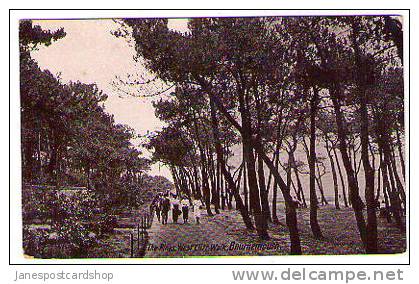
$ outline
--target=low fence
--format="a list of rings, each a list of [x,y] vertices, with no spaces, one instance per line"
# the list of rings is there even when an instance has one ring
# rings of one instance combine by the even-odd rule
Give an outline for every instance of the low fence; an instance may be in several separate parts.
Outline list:
[[[141,258],[145,256],[149,236],[147,231],[152,225],[154,213],[152,210],[151,212],[143,213],[139,218],[139,222],[134,230],[134,232],[130,232],[130,258]]]

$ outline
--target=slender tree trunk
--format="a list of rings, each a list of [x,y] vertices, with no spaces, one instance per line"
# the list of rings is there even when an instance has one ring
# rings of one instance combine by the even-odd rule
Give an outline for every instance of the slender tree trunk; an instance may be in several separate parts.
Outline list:
[[[403,176],[403,180],[405,181],[406,171],[405,173],[405,168],[404,155],[402,149],[402,143],[400,138],[400,134],[398,129],[396,129],[397,146],[398,150],[401,167]]]
[[[201,172],[202,186],[202,190],[204,202],[208,216],[213,216],[210,205],[211,205],[211,197],[209,183],[209,179],[206,167],[205,155],[201,146],[200,145],[201,165]]]
[[[403,232],[405,231],[405,227],[400,214],[402,212],[400,199],[396,191],[395,184],[392,174],[390,163],[391,163],[391,159],[390,140],[391,135],[388,128],[386,128],[386,120],[379,111],[373,109],[373,115],[375,122],[375,130],[381,159],[382,159],[381,166],[380,164],[382,174],[383,182],[383,191],[386,205],[394,218],[400,231]],[[392,221],[389,217],[387,221]]]
[[[318,186],[321,195],[321,199],[322,205],[327,205],[328,203],[327,199],[325,198],[323,186],[322,180],[322,176],[320,172],[319,166],[319,163],[316,163],[316,168],[318,176],[316,178],[316,182]]]
[[[249,193],[250,209],[253,214],[255,222],[255,226],[259,237],[262,239],[269,239],[269,235],[267,231],[267,221],[262,211],[260,199],[260,192],[257,180],[256,167],[256,163],[253,149],[251,144],[252,140],[253,130],[252,132],[251,117],[250,112],[248,106],[246,95],[244,91],[240,91],[238,95],[239,95],[239,108],[242,119],[243,127],[241,133],[242,137],[243,149],[243,156],[247,166],[247,176],[249,188]]]
[[[310,151],[309,157],[310,179],[310,224],[313,235],[317,238],[322,238],[322,233],[318,222],[317,209],[318,211],[317,196],[315,186],[315,178],[316,150],[316,119],[318,103],[318,90],[313,87],[313,95],[310,102]]]
[[[213,158],[211,153],[209,153],[210,151],[208,148],[208,153],[209,169],[211,184],[211,198],[212,196],[211,202],[214,206],[215,213],[218,214],[220,213],[219,208],[220,203],[219,200],[218,190],[216,182],[216,173]]]
[[[197,144],[199,152],[200,159],[201,165],[201,174],[202,184],[201,182],[204,205],[205,205],[208,216],[213,216],[213,214],[211,210],[211,193],[209,183],[209,178],[207,170],[208,164],[205,153],[204,148],[199,139],[197,139]],[[194,117],[195,123],[193,124],[195,129],[195,133],[198,134],[199,132],[197,124],[197,119],[194,114]]]
[[[346,193],[345,184],[343,175],[340,164],[336,150],[333,146],[332,148],[334,153],[334,158],[335,156],[336,163],[338,170],[339,175],[342,186],[342,193],[345,207],[347,207],[349,206]]]
[[[276,224],[279,224],[279,220],[277,214],[277,199],[278,189],[278,185],[275,181],[275,179],[274,178],[273,185],[273,190],[272,209],[272,222]],[[279,164],[279,154],[277,154],[276,159],[276,161],[274,158],[275,167],[278,168]],[[269,173],[273,176],[272,172]],[[280,149],[276,150],[278,151]],[[275,152],[277,153],[279,152]]]
[[[258,179],[260,195],[263,219],[264,217],[267,224],[268,222],[272,221],[271,218],[268,197],[268,189],[266,185],[264,166],[263,160],[259,156],[257,159],[258,167],[257,165],[258,175]],[[260,144],[262,144],[262,139],[260,131],[262,127],[261,109],[262,109],[261,103],[261,99],[258,92],[256,90],[254,93],[255,97],[257,122],[255,132],[257,138]],[[248,101],[247,106],[248,108]]]
[[[271,188],[272,182],[272,173],[269,172],[268,179],[267,187],[268,193],[270,188]],[[278,156],[278,152],[276,150],[273,155],[273,158],[272,158],[274,162],[275,164]]]
[[[247,229],[252,230],[254,229],[254,227],[248,213],[246,206],[244,205],[238,189],[235,185],[234,180],[229,171],[227,170],[223,152],[220,140],[220,135],[218,126],[218,122],[217,115],[214,103],[210,98],[211,123],[214,141],[216,150],[217,160],[220,166],[222,174],[223,174],[227,182],[231,192],[232,192],[235,199],[237,209],[240,211],[243,220],[245,224]]]
[[[387,190],[390,203],[390,210],[401,232],[405,232],[405,227],[404,225],[400,214],[401,210],[400,200],[396,192],[395,187],[394,181],[390,173],[389,168],[389,160],[385,153],[384,154],[384,164],[382,169],[383,173],[383,180],[386,184],[386,186],[385,186]]]
[[[367,253],[376,253],[378,250],[378,241],[377,224],[376,207],[374,185],[374,170],[371,166],[369,159],[368,153],[369,143],[369,131],[368,112],[367,108],[366,99],[361,99],[361,105],[360,109],[361,115],[361,156],[363,164],[365,179],[365,191],[367,210],[367,250],[366,248]]]
[[[397,190],[399,193],[405,208],[406,208],[406,197],[404,187],[399,177],[399,175],[397,169],[397,165],[394,150],[394,148],[390,146],[391,150],[391,158],[390,163],[394,178],[396,182],[397,188]]]
[[[381,193],[381,183],[382,169],[381,171],[382,165],[382,154],[380,150],[379,157],[379,161],[380,163],[377,170],[377,189],[376,198],[376,203],[379,202],[380,197]]]
[[[176,167],[173,164],[170,168],[170,171],[171,169],[173,179],[176,192],[176,193],[180,192],[180,184],[177,173]]]
[[[54,182],[55,173],[57,166],[58,147],[57,143],[53,142],[51,146],[51,150],[49,163],[48,168],[49,176],[52,182]]]
[[[278,171],[278,169],[273,163],[263,150],[263,146],[258,143],[258,141],[253,140],[250,136],[250,142],[251,146],[263,159],[263,160],[271,172],[272,172],[276,182],[280,188],[284,198],[286,205],[286,220],[287,226],[289,230],[290,240],[290,254],[300,254],[302,253],[297,221],[297,217],[295,205],[290,194],[287,190],[286,185]],[[206,92],[213,100],[218,109],[231,124],[235,128],[242,134],[245,132],[246,125],[241,126],[231,115],[216,95],[213,93],[209,84],[200,78],[198,78],[198,81]]]
[[[262,160],[259,155],[258,160],[258,174],[259,180],[260,194],[262,206],[262,210],[263,214],[267,221],[271,222],[272,221],[270,211],[268,197],[268,192],[265,181],[265,174],[263,166],[263,160]]]
[[[361,54],[357,37],[359,36],[360,30],[358,21],[355,17],[352,22],[352,44],[354,49],[355,61],[358,70],[356,78],[358,83],[359,105],[359,109],[361,121],[361,129],[360,133],[361,145],[361,157],[364,171],[365,181],[365,193],[367,209],[367,240],[366,253],[376,253],[378,249],[378,241],[377,224],[376,207],[374,185],[375,178],[374,177],[375,172],[370,163],[369,158],[369,129],[368,98],[366,92],[367,83],[366,78],[371,75],[366,73],[364,63],[361,59]]]
[[[383,192],[386,212],[386,218],[388,223],[391,223],[392,221],[390,214],[390,212],[392,212],[391,208],[390,203],[389,197],[390,187],[387,175],[387,172],[385,168],[384,162],[382,161],[380,166],[380,170],[382,175],[383,185]],[[382,157],[382,151],[380,148],[380,157]]]
[[[349,199],[351,202],[357,224],[358,229],[360,236],[365,248],[367,248],[367,233],[365,220],[363,215],[363,211],[364,205],[361,199],[359,194],[359,190],[355,175],[348,153],[347,140],[346,135],[347,131],[345,126],[346,124],[340,107],[339,100],[340,93],[337,86],[335,85],[330,88],[330,95],[332,100],[335,113],[339,143],[339,146],[342,158],[343,163],[346,171],[349,190]]]
[[[296,177],[297,183],[298,191],[303,203],[304,208],[307,208],[307,205],[304,193],[302,186],[302,185],[298,171],[297,167],[294,167],[294,172]]]
[[[280,188],[284,198],[285,202],[286,222],[290,235],[291,247],[290,254],[300,254],[302,253],[299,233],[298,228],[296,209],[294,202],[286,185],[280,175],[277,169],[273,163],[269,158],[262,150],[261,146],[255,142],[253,145],[258,153],[263,159],[268,168],[272,171],[276,182]]]
[[[276,183],[274,183],[273,186],[273,190],[272,207],[272,222],[278,225],[279,221],[277,214],[277,191],[278,187]]]
[[[334,189],[334,195],[335,207],[336,209],[340,209],[339,199],[339,195],[338,182],[337,175],[334,162],[333,157],[331,154],[331,149],[329,148],[327,134],[325,140],[326,146],[326,150],[329,158],[331,170],[332,170],[333,183]]]
[[[244,160],[243,167],[243,191],[245,202],[245,206],[251,215],[250,205],[249,202],[249,196],[247,182],[247,166],[245,161]]]
[[[194,181],[194,198],[195,198],[199,199],[201,196],[200,186],[199,182],[199,178],[198,169],[196,165],[194,163],[193,167]]]
[[[386,168],[388,175],[390,181],[391,189],[389,193],[390,203],[391,201],[391,207],[393,210],[393,215],[395,218],[397,224],[400,229],[401,232],[404,232],[405,228],[404,223],[402,220],[402,203],[393,172],[391,166],[391,162],[390,153],[388,145],[385,146],[384,154],[384,158],[386,162],[387,167]]]

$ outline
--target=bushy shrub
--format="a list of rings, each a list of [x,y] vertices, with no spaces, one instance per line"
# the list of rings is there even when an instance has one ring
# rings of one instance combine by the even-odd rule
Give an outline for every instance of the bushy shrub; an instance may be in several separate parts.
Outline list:
[[[100,233],[103,234],[111,233],[117,225],[117,219],[115,215],[109,214],[105,214],[101,216],[101,217],[98,224],[100,229],[99,230]]]
[[[39,258],[45,257],[44,254],[44,250],[46,246],[46,244],[49,238],[49,234],[46,230],[30,228],[30,227],[26,225],[24,226],[23,227],[23,249],[25,254],[33,256]]]
[[[56,190],[48,190],[28,188],[24,188],[22,192],[22,215],[24,222],[31,220],[35,220],[44,221],[52,216],[55,204],[53,200],[56,200]]]
[[[77,256],[86,248],[94,244],[98,241],[95,233],[89,231],[87,227],[80,222],[76,217],[69,217],[61,222],[57,222],[53,224],[53,230],[57,235],[57,243],[64,244],[69,244],[72,246],[73,256]]]
[[[24,253],[39,258],[63,258],[82,257],[86,249],[97,243],[97,234],[93,233],[84,225],[74,217],[70,217],[60,222],[56,222],[52,225],[50,230],[35,228],[31,228],[28,226],[24,226],[23,233],[23,243]]]

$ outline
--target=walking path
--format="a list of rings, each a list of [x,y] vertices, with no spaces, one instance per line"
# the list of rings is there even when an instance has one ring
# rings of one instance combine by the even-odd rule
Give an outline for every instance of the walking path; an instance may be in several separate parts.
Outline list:
[[[224,227],[219,224],[222,219],[227,217],[225,214],[219,214],[213,217],[202,216],[200,224],[197,224],[193,217],[188,223],[184,224],[181,216],[178,223],[174,225],[170,212],[168,224],[164,225],[159,223],[155,215],[152,227],[148,230],[149,234],[149,245],[146,253],[146,257],[189,256],[225,255],[231,255],[226,250],[222,248],[222,245],[229,245],[234,239],[227,235]]]

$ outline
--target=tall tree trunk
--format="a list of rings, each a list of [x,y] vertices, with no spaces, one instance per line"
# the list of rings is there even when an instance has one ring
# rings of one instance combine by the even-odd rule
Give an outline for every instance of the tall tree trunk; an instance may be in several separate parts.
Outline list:
[[[218,214],[220,213],[219,209],[220,201],[219,203],[220,198],[219,198],[217,185],[216,180],[216,173],[212,154],[210,153],[210,149],[208,149],[208,153],[209,169],[211,184],[211,202],[214,206],[215,213]]]
[[[202,146],[199,146],[200,150],[201,166],[201,170],[202,188],[203,198],[206,209],[208,216],[213,216],[213,214],[211,210],[211,196],[209,184],[209,179],[206,167],[207,163],[205,157],[204,150],[203,152]]]
[[[272,221],[270,211],[268,197],[268,192],[265,181],[265,174],[263,166],[263,162],[262,157],[261,159],[259,155],[258,160],[258,174],[259,180],[260,194],[263,214],[267,221]]]
[[[270,189],[272,184],[272,173],[269,172],[268,179],[267,187],[268,191],[268,193]],[[276,162],[276,160],[278,156],[277,153],[277,151],[275,151],[273,155],[273,158],[272,158],[274,162],[275,164]]]
[[[321,201],[322,205],[327,205],[328,203],[327,199],[325,197],[323,186],[322,180],[322,176],[320,172],[319,165],[319,163],[316,163],[316,168],[318,176],[317,175],[316,180],[321,196]]]
[[[334,195],[335,207],[336,209],[340,209],[339,199],[339,195],[338,182],[337,175],[334,162],[333,157],[331,154],[331,150],[328,144],[328,141],[327,134],[325,140],[326,146],[326,150],[329,158],[331,170],[332,170],[333,183],[334,189]]]
[[[212,126],[212,132],[214,140],[216,150],[217,160],[220,166],[222,174],[223,174],[227,182],[231,192],[232,192],[235,199],[237,209],[240,211],[243,220],[245,224],[247,229],[251,230],[255,229],[250,218],[249,213],[245,205],[244,205],[238,189],[235,185],[234,180],[229,171],[227,170],[221,143],[220,140],[220,135],[218,126],[218,122],[217,115],[214,103],[210,97],[211,124]]]
[[[258,175],[258,180],[259,186],[260,196],[262,211],[263,218],[265,218],[265,222],[267,223],[271,221],[271,218],[268,197],[268,189],[266,184],[263,160],[259,156],[257,159],[258,167],[257,165]],[[261,99],[256,89],[254,93],[255,97],[256,109],[256,114],[257,122],[255,132],[257,138],[260,144],[262,144],[262,137],[260,131],[262,127],[261,109],[262,109],[261,103]],[[249,104],[247,101],[247,108]]]
[[[199,179],[198,169],[196,165],[194,163],[193,167],[194,185],[194,198],[195,198],[199,199],[201,196],[200,186]]]
[[[390,204],[389,196],[390,188],[389,182],[386,169],[385,168],[384,169],[385,165],[382,159],[382,151],[380,147],[380,154],[381,160],[380,169],[382,177],[383,183],[383,193],[385,205],[386,213],[387,211],[386,216],[387,222],[390,223],[392,222],[390,212],[392,212]]]
[[[239,97],[239,106],[240,112],[242,119],[243,126],[242,130],[243,156],[246,162],[247,168],[247,176],[249,187],[249,193],[250,209],[252,212],[254,217],[256,229],[259,237],[262,239],[268,239],[269,235],[267,231],[267,221],[262,211],[260,200],[260,192],[257,180],[256,169],[256,164],[252,146],[252,134],[253,136],[250,113],[248,107],[245,101],[246,100],[244,92],[240,92]]]
[[[344,179],[339,160],[335,147],[332,147],[334,154],[334,158],[335,156],[336,163],[338,170],[339,175],[342,186],[342,193],[345,207],[347,207],[349,206],[347,197],[346,192]]]
[[[395,187],[394,180],[391,175],[389,169],[390,168],[389,164],[389,160],[388,156],[384,153],[383,154],[384,158],[383,162],[384,162],[382,170],[383,172],[383,181],[386,185],[385,187],[387,190],[390,203],[390,210],[401,232],[405,232],[405,227],[402,220],[400,213],[401,213],[401,208],[400,199],[396,191]]]
[[[276,224],[280,223],[277,215],[277,201],[278,185],[275,181],[275,179],[274,178],[273,185],[273,189],[272,208],[272,222]],[[275,167],[278,168],[279,164],[279,154],[276,155],[276,161],[274,158]],[[272,172],[269,173],[273,176]],[[278,151],[280,149],[276,150]],[[279,152],[275,152],[277,153]]]
[[[245,206],[250,213],[251,213],[249,201],[249,196],[247,182],[247,166],[245,161],[244,160],[243,167],[243,191]]]
[[[382,161],[380,166],[381,168],[383,183],[383,191],[387,208],[389,208],[389,210],[393,216],[401,232],[405,232],[405,226],[403,222],[400,213],[402,212],[400,199],[396,189],[394,180],[392,175],[391,166],[390,167],[391,160],[390,139],[391,135],[388,128],[386,126],[386,122],[385,113],[384,115],[375,109],[373,109],[373,115],[375,122],[375,129],[380,155]],[[387,221],[390,221],[389,217]]]
[[[211,210],[211,193],[209,183],[209,178],[207,170],[208,164],[208,162],[206,158],[204,147],[201,143],[200,139],[197,139],[197,145],[199,152],[200,159],[201,165],[201,175],[202,183],[201,181],[203,199],[206,209],[208,216],[213,216],[213,214]],[[197,136],[199,132],[197,124],[197,119],[194,113],[194,127],[195,133]]]
[[[339,86],[333,84],[330,90],[330,94],[334,108],[339,142],[339,146],[343,163],[346,171],[349,190],[349,199],[351,203],[354,213],[360,237],[364,245],[365,249],[367,248],[367,233],[365,220],[363,214],[364,203],[362,201],[359,194],[359,190],[354,171],[348,154],[347,139],[346,134],[347,132],[346,127],[346,123],[344,119],[339,101],[340,93]]]
[[[271,172],[272,172],[276,182],[280,188],[284,198],[286,205],[286,221],[289,232],[290,238],[290,254],[300,254],[302,253],[297,221],[297,217],[295,205],[289,192],[277,168],[271,160],[265,153],[263,149],[262,145],[260,145],[258,140],[253,140],[250,136],[250,144],[253,149],[263,158],[263,160]],[[246,125],[241,126],[231,115],[217,96],[213,93],[210,85],[205,81],[201,78],[198,78],[198,82],[199,82],[201,86],[211,98],[214,102],[220,112],[232,125],[235,128],[242,134],[245,132]]]
[[[176,167],[173,164],[170,168],[172,175],[174,183],[175,189],[177,193],[180,191],[180,184],[177,173]]]
[[[285,183],[279,174],[278,170],[273,163],[269,158],[263,151],[261,145],[254,141],[253,146],[258,153],[263,159],[268,168],[272,171],[276,182],[281,190],[282,194],[284,198],[285,202],[286,223],[290,234],[291,247],[290,254],[300,254],[302,253],[299,233],[298,228],[296,209],[295,204],[287,187]]]
[[[310,180],[310,225],[313,235],[317,238],[322,238],[322,233],[318,222],[317,209],[318,211],[317,196],[315,186],[315,180],[316,152],[316,118],[318,103],[318,90],[315,88],[313,88],[313,95],[310,101],[310,147],[309,158]]]
[[[380,150],[379,152],[379,161],[380,163],[377,170],[377,188],[376,199],[376,203],[379,202],[380,197],[381,193],[381,183],[382,169],[381,171],[382,165],[382,154]]]
[[[391,150],[391,158],[390,163],[394,178],[396,182],[397,188],[397,190],[399,193],[405,208],[406,208],[406,197],[404,187],[399,177],[399,175],[397,169],[397,165],[395,157],[394,148],[390,146]]]
[[[48,166],[48,171],[50,180],[54,183],[57,182],[53,179],[57,176],[55,176],[55,172],[57,168],[58,147],[57,143],[53,141],[51,145],[51,149],[50,158]]]
[[[402,149],[402,143],[400,137],[400,133],[398,129],[396,128],[397,147],[398,149],[399,157],[402,171],[403,177],[404,182],[405,181],[406,171],[405,173],[405,168],[404,155]]]
[[[307,208],[307,205],[304,192],[302,186],[302,185],[299,174],[297,167],[295,165],[294,169],[295,177],[296,175],[297,184],[299,195],[300,196],[303,203],[304,208]]]
[[[357,69],[356,80],[357,78],[359,101],[359,108],[361,124],[360,138],[361,140],[361,157],[364,171],[365,181],[365,194],[367,209],[367,223],[366,228],[367,232],[366,245],[366,253],[376,253],[378,249],[378,241],[376,207],[374,187],[374,180],[375,182],[374,174],[375,174],[374,170],[371,166],[369,159],[369,119],[367,102],[368,104],[368,98],[366,93],[367,79],[371,74],[367,74],[365,71],[366,66],[363,65],[366,63],[361,61],[361,53],[358,42],[358,38],[360,31],[359,24],[357,18],[354,18],[352,22],[352,36],[351,36],[353,48],[354,48],[355,62]]]
[[[249,187],[249,201],[250,209],[253,214],[255,221],[256,229],[260,238],[265,239],[269,238],[267,231],[267,221],[262,211],[260,200],[259,191],[259,187],[257,181],[257,177],[255,167],[255,158],[253,152],[253,150],[250,145],[251,134],[247,131],[250,129],[244,131],[246,134],[243,135],[247,138],[243,138],[243,142],[245,150],[244,154],[246,162],[247,178],[248,183]]]

